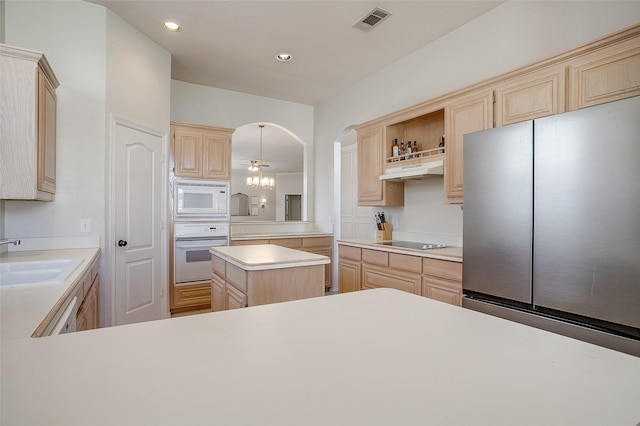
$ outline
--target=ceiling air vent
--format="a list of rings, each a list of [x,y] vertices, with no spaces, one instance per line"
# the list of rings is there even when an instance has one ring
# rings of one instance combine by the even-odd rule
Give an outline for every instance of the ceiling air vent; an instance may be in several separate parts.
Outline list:
[[[379,24],[391,15],[390,13],[379,8],[376,8],[369,12],[366,16],[353,26],[353,27],[361,30],[365,32],[369,31]]]

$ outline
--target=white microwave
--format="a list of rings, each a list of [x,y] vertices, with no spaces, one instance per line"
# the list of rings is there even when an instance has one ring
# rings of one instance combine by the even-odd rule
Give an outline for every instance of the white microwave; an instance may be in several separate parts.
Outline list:
[[[197,181],[175,180],[174,185],[174,220],[204,220],[229,221],[230,217],[229,212],[230,197],[229,190],[229,183],[221,181]]]

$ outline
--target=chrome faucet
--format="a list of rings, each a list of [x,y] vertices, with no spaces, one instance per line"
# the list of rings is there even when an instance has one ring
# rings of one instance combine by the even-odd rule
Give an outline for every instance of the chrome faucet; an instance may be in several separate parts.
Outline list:
[[[8,245],[6,244],[20,245],[21,243],[21,241],[17,239],[16,240],[8,239],[2,239],[4,240],[0,240],[0,245]]]

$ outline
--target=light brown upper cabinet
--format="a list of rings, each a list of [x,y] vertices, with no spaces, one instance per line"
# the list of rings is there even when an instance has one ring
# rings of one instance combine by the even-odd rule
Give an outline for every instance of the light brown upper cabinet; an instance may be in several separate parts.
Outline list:
[[[381,124],[370,127],[357,129],[358,138],[357,145],[358,177],[358,204],[362,206],[400,206],[404,205],[404,182],[392,182],[379,180],[379,176],[383,173],[384,150],[385,146],[384,141],[384,128]]]
[[[560,65],[524,74],[506,80],[495,87],[495,127],[506,125],[560,113],[565,112],[565,87],[566,83],[565,72],[565,65]]]
[[[172,148],[175,176],[179,177],[229,180],[230,176],[231,148],[231,135],[234,129],[194,125],[183,123],[172,123],[171,127],[172,141]]]
[[[463,195],[463,138],[465,134],[487,129],[492,127],[493,121],[493,90],[482,90],[458,97],[445,107],[445,190],[447,202],[454,204],[462,203]]]
[[[619,43],[615,43],[589,52],[570,61],[569,66],[569,109],[573,110],[640,95],[640,39],[636,36]]]
[[[45,56],[41,53],[0,44],[0,111],[0,194],[0,199],[10,199],[54,201],[56,186],[56,88],[60,85]]]
[[[561,54],[489,79],[459,90],[365,123],[358,127],[358,199],[360,205],[382,206],[387,205],[404,205],[403,182],[380,181],[379,176],[384,173],[386,161],[393,167],[396,163],[389,159],[393,138],[424,141],[421,149],[433,148],[432,142],[443,132],[445,136],[444,169],[444,188],[447,202],[453,204],[463,203],[463,139],[465,134],[533,119],[640,95],[640,25],[636,25]],[[416,163],[416,159],[410,158],[404,164]]]

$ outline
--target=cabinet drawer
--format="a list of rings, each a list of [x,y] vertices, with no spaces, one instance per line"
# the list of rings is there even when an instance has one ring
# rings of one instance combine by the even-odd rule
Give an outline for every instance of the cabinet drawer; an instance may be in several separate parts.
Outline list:
[[[232,240],[231,243],[232,246],[255,245],[260,244],[268,244],[270,240],[266,239],[253,239],[251,240]]]
[[[417,256],[406,255],[394,253],[389,253],[389,265],[391,268],[409,271],[409,272],[422,273],[422,258]]]
[[[195,285],[179,286],[174,287],[174,304],[176,308],[192,307],[199,306],[210,305],[211,301],[211,284],[199,284]]]
[[[225,278],[226,276],[225,261],[219,257],[214,255],[212,255],[212,269],[213,273],[214,273],[220,277]]]
[[[391,271],[387,269],[369,268],[363,267],[362,272],[362,289],[387,288],[391,288],[400,290],[419,295],[421,294],[421,276],[417,274],[402,273],[397,271]]]
[[[286,238],[282,239],[273,239],[269,240],[270,245],[271,244],[294,249],[301,248],[302,246],[302,239],[300,238]]]
[[[302,241],[302,248],[313,248],[320,247],[327,248],[332,246],[332,237],[305,237]]]
[[[226,281],[234,286],[243,292],[247,293],[247,272],[229,263],[226,263]]]
[[[348,259],[360,261],[362,258],[362,249],[357,247],[347,246],[343,245],[339,245],[338,249],[339,251],[339,258],[343,258]]]
[[[382,251],[366,249],[362,249],[362,260],[363,262],[382,266],[387,267],[389,266],[389,253]]]
[[[462,281],[462,263],[427,258],[423,258],[423,274],[436,276],[453,280]]]

